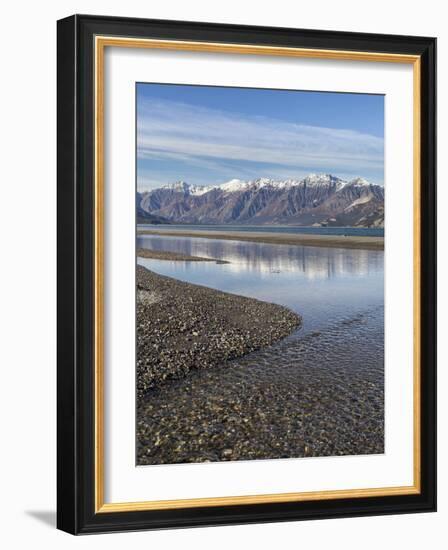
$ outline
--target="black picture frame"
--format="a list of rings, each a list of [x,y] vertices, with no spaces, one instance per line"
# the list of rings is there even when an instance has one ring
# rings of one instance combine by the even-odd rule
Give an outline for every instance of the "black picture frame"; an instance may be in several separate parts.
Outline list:
[[[436,124],[436,38],[263,27],[78,15],[57,21],[58,73],[57,81],[58,101],[57,111],[58,245],[58,361],[57,404],[58,426],[57,490],[58,494],[57,528],[73,534],[152,529],[379,515],[435,511],[436,507]],[[421,337],[421,439],[421,482],[419,494],[363,497],[293,502],[284,502],[156,510],[143,510],[95,513],[95,457],[94,322],[94,277],[95,257],[94,234],[95,211],[94,204],[94,39],[96,35],[285,47],[417,55],[421,61],[421,263],[420,321]]]

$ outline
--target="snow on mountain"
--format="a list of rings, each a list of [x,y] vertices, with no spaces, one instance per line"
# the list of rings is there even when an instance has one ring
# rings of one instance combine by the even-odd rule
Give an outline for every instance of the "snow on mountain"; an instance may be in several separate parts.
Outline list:
[[[190,195],[202,195],[214,189],[214,187],[212,186],[190,186],[189,191]]]
[[[214,189],[214,186],[209,186],[193,185],[186,183],[188,182],[181,181],[171,184],[167,184],[159,189],[166,189],[191,195],[201,195],[206,193]]]
[[[176,191],[181,192],[188,191],[190,187],[190,186],[187,182],[181,181],[177,182],[163,185],[160,189],[164,189]]]
[[[232,192],[239,191],[243,189],[252,188],[260,189],[266,187],[270,187],[278,189],[287,189],[287,188],[303,186],[313,187],[333,184],[341,187],[351,182],[349,182],[328,174],[311,174],[306,177],[301,179],[295,179],[275,180],[268,178],[261,178],[253,180],[245,181],[237,179],[233,179],[228,182],[217,186],[217,188],[221,189],[227,192]],[[369,183],[362,178],[357,178],[356,182],[360,185],[361,180],[367,184]]]
[[[243,189],[248,186],[248,182],[238,179],[233,179],[217,186],[220,189],[226,192],[232,192],[239,191]]]
[[[334,176],[330,174],[314,174],[314,173],[307,176],[300,181],[299,185],[302,183],[308,186],[313,187],[325,185],[329,185],[342,186],[347,183],[346,181]]]
[[[144,212],[167,219],[171,222],[184,223],[279,223],[303,225],[324,224],[349,225],[383,223],[384,217],[384,187],[372,184],[360,176],[349,181],[329,174],[311,174],[301,179],[292,179],[276,180],[268,178],[261,178],[245,181],[236,178],[222,184],[205,186],[193,185],[180,181],[142,194],[138,207]]]
[[[348,184],[361,187],[365,186],[369,186],[372,184],[364,178],[360,177],[358,177],[349,181]]]
[[[233,179],[225,183],[214,186],[212,185],[205,186],[189,184],[183,181],[165,185],[160,189],[169,189],[175,191],[198,196],[205,194],[214,189],[219,189],[227,193],[237,192],[247,189],[259,189],[267,187],[271,187],[275,189],[286,189],[294,187],[315,187],[332,185],[339,189],[348,185],[352,185],[360,187],[372,185],[365,178],[358,177],[349,181],[339,178],[330,174],[315,174],[313,173],[301,179],[295,179],[275,180],[268,178],[260,178],[253,180],[246,181],[238,179]]]

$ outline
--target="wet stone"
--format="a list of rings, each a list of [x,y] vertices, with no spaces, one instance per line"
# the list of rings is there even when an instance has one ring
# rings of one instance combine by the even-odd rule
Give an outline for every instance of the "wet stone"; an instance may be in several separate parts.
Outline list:
[[[139,465],[304,457],[379,454],[384,452],[384,390],[383,307],[371,307],[350,319],[332,319],[319,332],[305,333],[300,329],[300,318],[285,308],[169,279],[139,267],[137,271],[138,289],[157,294],[157,303],[137,304],[138,329],[137,334],[138,363],[137,458]]]

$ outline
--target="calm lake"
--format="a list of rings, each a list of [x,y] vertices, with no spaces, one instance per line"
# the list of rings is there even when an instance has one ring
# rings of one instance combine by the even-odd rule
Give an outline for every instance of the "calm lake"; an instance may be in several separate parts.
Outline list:
[[[182,230],[186,231],[193,230],[220,231],[259,232],[283,233],[304,234],[329,235],[364,236],[384,237],[384,228],[378,228],[339,227],[304,227],[290,226],[268,225],[179,225],[171,224],[169,225],[139,224],[138,229],[157,229],[165,231],[176,230]]]
[[[161,431],[168,430],[176,441],[204,441],[199,450],[192,445],[188,461],[222,460],[222,449],[211,447],[206,443],[216,430],[228,449],[239,448],[238,459],[295,457],[383,453],[384,446],[384,251],[294,246],[196,238],[143,235],[137,237],[137,247],[177,252],[225,260],[231,263],[167,261],[138,258],[138,263],[157,273],[184,281],[287,306],[303,316],[303,325],[290,336],[268,348],[227,363],[220,368],[193,371],[183,380],[176,380],[148,396],[140,413],[151,419],[150,424],[155,440]],[[173,459],[161,454],[154,463],[168,462]]]
[[[190,255],[225,260],[230,264],[217,264],[209,262],[186,262],[146,259],[139,258],[139,263],[158,273],[188,282],[287,306],[303,316],[303,331],[320,329],[369,310],[383,307],[384,252],[380,251],[315,247],[307,247],[184,237],[170,237],[146,235],[138,237],[137,246],[143,248],[180,252]]]

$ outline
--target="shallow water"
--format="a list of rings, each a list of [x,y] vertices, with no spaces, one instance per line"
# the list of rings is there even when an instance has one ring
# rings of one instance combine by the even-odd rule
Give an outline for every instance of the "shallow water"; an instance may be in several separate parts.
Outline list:
[[[137,246],[226,260],[232,263],[180,262],[140,259],[139,263],[158,273],[192,283],[284,305],[303,316],[303,326],[287,338],[271,347],[210,370],[199,370],[148,395],[140,410],[140,415],[146,418],[139,445],[139,464],[263,458],[381,453],[384,449],[383,401],[384,323],[383,251],[263,244],[194,238],[139,236]],[[166,441],[164,445],[153,446],[154,439]]]
[[[299,313],[303,318],[303,332],[331,326],[335,322],[383,305],[384,295],[383,285],[384,269],[384,251],[295,246],[182,237],[151,236],[138,236],[137,247],[171,251],[229,261],[228,265],[205,262],[185,262],[147,259],[138,258],[139,263],[158,273],[188,282],[284,305]]]

